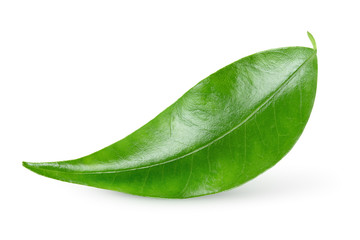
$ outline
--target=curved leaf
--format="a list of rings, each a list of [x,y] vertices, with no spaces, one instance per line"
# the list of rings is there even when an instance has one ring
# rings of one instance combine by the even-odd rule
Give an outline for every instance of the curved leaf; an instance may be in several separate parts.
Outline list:
[[[148,123],[125,138],[97,152],[75,160],[43,163],[22,163],[25,167],[41,175],[64,181],[145,196],[172,198],[185,198],[215,193],[235,187],[250,180],[274,165],[291,149],[301,134],[309,117],[314,102],[317,78],[317,63],[316,50],[304,47],[287,47],[260,52],[239,60],[225,67],[201,81],[173,104]],[[310,34],[313,45],[317,45]]]

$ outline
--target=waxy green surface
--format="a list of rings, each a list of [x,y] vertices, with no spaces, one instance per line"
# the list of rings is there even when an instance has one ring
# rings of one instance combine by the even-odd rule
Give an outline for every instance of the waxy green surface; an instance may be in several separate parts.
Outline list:
[[[220,192],[240,185],[257,176],[277,163],[293,146],[301,134],[308,120],[314,102],[317,82],[317,66],[316,45],[311,35],[309,35],[315,49],[303,47],[287,47],[260,52],[241,59],[221,69],[200,82],[169,107],[148,123],[125,138],[97,152],[75,160],[57,162],[35,163],[23,162],[25,167],[41,175],[64,181],[144,196],[171,198],[187,198]]]

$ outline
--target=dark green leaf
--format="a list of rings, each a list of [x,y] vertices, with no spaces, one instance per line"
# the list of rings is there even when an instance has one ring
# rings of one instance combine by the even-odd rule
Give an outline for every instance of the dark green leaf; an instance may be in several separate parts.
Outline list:
[[[257,176],[278,162],[293,146],[301,134],[309,117],[314,102],[317,79],[317,63],[316,50],[304,47],[288,47],[265,51],[243,58],[225,67],[201,81],[173,104],[148,123],[125,138],[97,152],[75,160],[43,163],[22,163],[25,167],[41,175],[64,181],[145,196],[172,198],[187,198],[220,192],[240,185]],[[315,40],[309,35],[315,48]]]

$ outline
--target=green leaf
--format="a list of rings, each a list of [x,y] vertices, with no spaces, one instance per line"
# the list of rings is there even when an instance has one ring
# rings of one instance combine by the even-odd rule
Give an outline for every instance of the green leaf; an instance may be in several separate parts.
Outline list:
[[[23,162],[25,167],[41,175],[64,181],[144,196],[171,198],[187,198],[220,192],[240,185],[257,176],[277,163],[293,146],[301,134],[308,120],[314,102],[317,79],[317,61],[316,50],[304,47],[287,47],[260,52],[241,59],[221,69],[200,82],[169,107],[148,123],[125,138],[97,152],[75,160],[57,162],[35,163]],[[314,39],[310,36],[315,48]]]

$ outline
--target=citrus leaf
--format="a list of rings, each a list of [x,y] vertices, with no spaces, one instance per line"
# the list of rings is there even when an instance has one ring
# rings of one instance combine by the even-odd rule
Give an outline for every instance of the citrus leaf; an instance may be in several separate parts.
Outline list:
[[[277,163],[293,146],[301,134],[308,120],[314,102],[317,80],[317,62],[316,49],[301,47],[287,47],[260,52],[241,59],[221,69],[198,83],[173,104],[148,123],[125,138],[93,154],[74,160],[56,162],[36,163],[22,162],[25,167],[41,175],[64,181],[144,196],[171,198],[187,198],[220,192],[240,185],[257,176]],[[316,47],[314,38],[309,34],[314,47]]]

